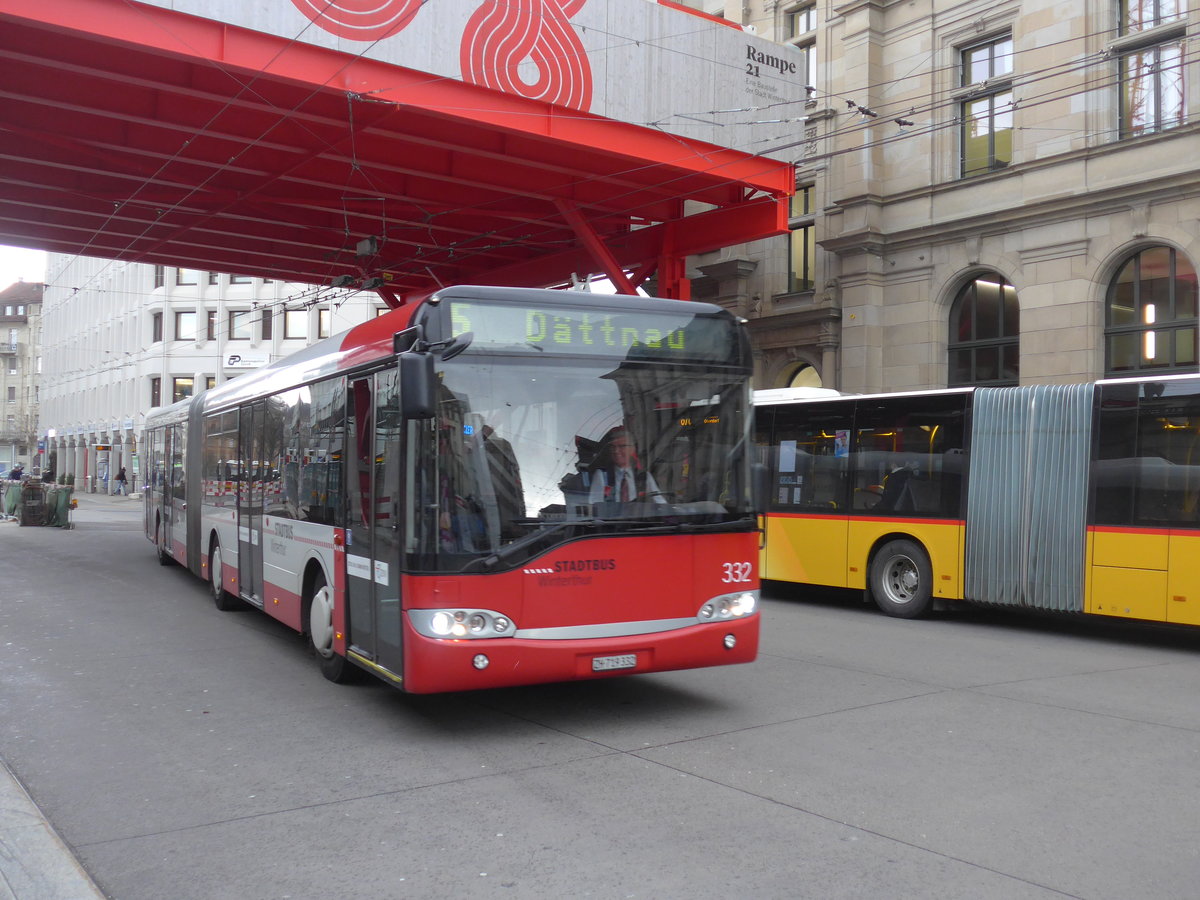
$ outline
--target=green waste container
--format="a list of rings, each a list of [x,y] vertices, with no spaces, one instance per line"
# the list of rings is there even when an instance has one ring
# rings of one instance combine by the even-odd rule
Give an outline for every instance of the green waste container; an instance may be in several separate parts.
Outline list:
[[[4,491],[3,504],[3,512],[5,516],[12,518],[16,518],[20,507],[21,491],[21,486],[19,482],[3,482]]]
[[[71,524],[71,499],[74,488],[67,486],[59,486],[49,488],[47,502],[47,525],[68,528]]]

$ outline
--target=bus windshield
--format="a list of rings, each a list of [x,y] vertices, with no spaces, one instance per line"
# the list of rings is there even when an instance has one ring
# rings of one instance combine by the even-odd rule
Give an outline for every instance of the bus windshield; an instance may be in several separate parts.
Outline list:
[[[559,542],[592,535],[749,527],[753,521],[748,472],[748,373],[738,368],[624,359],[468,353],[442,365],[438,414],[432,421],[409,422],[411,458],[408,490],[426,502],[416,504],[408,532],[409,560],[412,568],[442,571],[484,571],[518,565]]]

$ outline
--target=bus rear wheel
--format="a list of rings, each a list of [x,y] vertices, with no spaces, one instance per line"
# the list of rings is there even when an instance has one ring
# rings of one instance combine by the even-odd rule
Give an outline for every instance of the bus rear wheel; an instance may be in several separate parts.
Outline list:
[[[918,618],[929,610],[932,588],[932,568],[925,550],[913,540],[892,540],[880,547],[872,559],[869,575],[869,587],[875,603],[886,615],[902,618]]]
[[[213,600],[216,608],[222,611],[234,611],[241,606],[240,598],[236,597],[224,588],[222,552],[219,542],[214,539],[211,548],[209,557],[210,587]]]
[[[328,585],[323,574],[318,572],[314,577],[306,599],[308,635],[311,648],[317,656],[322,674],[326,679],[339,684],[350,683],[359,680],[359,670],[344,657],[338,654],[334,648],[334,633],[333,618],[334,592]]]

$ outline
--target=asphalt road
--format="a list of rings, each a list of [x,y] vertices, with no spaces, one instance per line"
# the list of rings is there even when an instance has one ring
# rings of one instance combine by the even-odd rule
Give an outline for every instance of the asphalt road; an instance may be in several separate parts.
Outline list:
[[[760,659],[752,665],[472,694],[409,698],[381,684],[342,688],[324,681],[300,639],[258,612],[220,613],[190,574],[157,565],[134,502],[84,499],[75,531],[0,524],[0,755],[102,890],[117,900],[367,897],[404,898],[1195,898],[1200,888],[1200,631],[970,610],[914,622],[887,618],[841,594],[802,597],[769,587]]]

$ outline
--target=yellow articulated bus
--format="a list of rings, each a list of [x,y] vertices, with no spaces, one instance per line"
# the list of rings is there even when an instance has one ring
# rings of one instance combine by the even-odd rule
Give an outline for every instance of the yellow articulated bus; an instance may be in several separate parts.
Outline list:
[[[1200,625],[1200,377],[1188,375],[1070,385],[953,389],[896,394],[799,397],[775,390],[756,395],[756,443],[772,478],[760,575],[765,579],[863,590],[887,614],[910,619],[958,600],[997,606],[1092,614]]]

